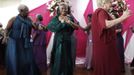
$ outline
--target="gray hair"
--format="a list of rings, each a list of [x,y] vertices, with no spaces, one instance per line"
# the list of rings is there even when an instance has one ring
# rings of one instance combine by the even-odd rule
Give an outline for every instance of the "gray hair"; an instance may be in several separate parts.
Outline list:
[[[97,0],[97,6],[99,7],[103,7],[105,3],[111,2],[113,0]]]
[[[61,2],[59,5],[59,9],[61,6],[65,6],[66,10],[68,10],[69,5],[64,2]]]
[[[22,11],[20,10],[28,9],[28,7],[26,5],[23,4],[19,5],[18,10],[20,12]]]

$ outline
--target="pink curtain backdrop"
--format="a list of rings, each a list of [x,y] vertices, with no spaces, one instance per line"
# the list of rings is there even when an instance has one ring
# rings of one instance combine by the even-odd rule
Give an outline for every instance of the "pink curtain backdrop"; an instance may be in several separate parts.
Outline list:
[[[87,7],[85,11],[84,16],[86,22],[87,24],[87,16],[88,14],[92,14],[93,12],[93,4],[92,0],[90,0]]]
[[[75,32],[77,40],[77,51],[76,49],[77,53],[76,51],[78,57],[83,57],[85,56],[86,42],[87,36],[84,31],[83,31],[79,29],[80,30],[76,30]],[[133,14],[129,19],[125,20],[123,24],[123,28],[124,32],[127,31],[126,40],[125,46],[127,46],[127,43],[128,45],[130,39],[132,35],[132,33],[129,28],[131,27],[129,26],[134,26],[134,7],[133,3],[134,5],[134,0],[126,0],[127,4],[131,5],[130,6],[129,9],[131,10]],[[35,18],[36,14],[40,14],[43,15],[44,20],[43,21],[44,25],[47,25],[50,21],[50,20],[53,18],[49,16],[50,14],[50,13],[47,9],[47,5],[45,4],[42,5],[30,11],[30,15],[32,18],[34,22],[35,20]],[[92,0],[89,0],[88,4],[85,11],[83,15],[85,19],[86,23],[87,21],[87,16],[88,14],[93,12],[93,7]],[[48,45],[51,36],[51,32],[49,30],[47,33],[47,43]]]
[[[126,30],[127,32],[125,44],[125,49],[126,47],[127,46],[132,35],[132,33],[130,29],[131,26],[134,27],[134,0],[126,0],[126,1],[129,6],[128,9],[129,7],[129,9],[132,13],[131,17],[124,21],[123,26],[124,33]]]
[[[83,31],[79,29],[80,30],[75,30],[76,37],[77,41],[77,51],[76,49],[77,52],[76,53],[78,57],[85,57],[86,42],[87,36],[84,31]],[[47,5],[45,4],[42,5],[30,11],[30,16],[31,16],[33,21],[35,21],[35,18],[36,14],[40,14],[43,15],[44,20],[43,21],[44,25],[47,25],[49,23],[52,18],[53,17],[48,16],[50,15],[50,13],[47,9]],[[84,15],[85,17],[85,21],[87,18],[86,17],[88,14],[88,12],[91,12],[90,8],[93,9],[92,7],[92,3],[89,2],[89,3]],[[49,31],[47,34],[47,43],[48,45],[51,36],[51,32]]]

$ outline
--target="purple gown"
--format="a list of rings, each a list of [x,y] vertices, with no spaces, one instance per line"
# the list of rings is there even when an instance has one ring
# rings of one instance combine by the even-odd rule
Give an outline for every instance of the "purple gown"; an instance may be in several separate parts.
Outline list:
[[[39,69],[42,71],[47,69],[47,63],[46,50],[46,31],[42,30],[33,30],[33,34],[32,32],[33,38],[33,51],[36,63],[37,64]],[[36,25],[42,25],[42,23],[40,22],[36,22]]]

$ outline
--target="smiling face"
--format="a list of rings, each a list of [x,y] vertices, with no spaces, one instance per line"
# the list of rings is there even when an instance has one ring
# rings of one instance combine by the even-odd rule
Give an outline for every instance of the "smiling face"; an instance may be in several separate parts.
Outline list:
[[[59,6],[60,11],[60,15],[65,15],[63,16],[67,15],[68,10],[66,5],[64,4],[63,4]]]

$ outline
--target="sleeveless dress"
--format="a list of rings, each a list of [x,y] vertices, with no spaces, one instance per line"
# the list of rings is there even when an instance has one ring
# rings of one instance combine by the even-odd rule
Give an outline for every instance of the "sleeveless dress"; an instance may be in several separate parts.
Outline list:
[[[20,15],[18,15],[13,23],[12,27],[9,34],[9,38],[7,43],[6,58],[6,63],[7,75],[40,75],[40,74],[33,58],[32,45],[32,43],[30,41],[30,36],[31,32],[32,24],[31,20],[27,18],[23,19]]]

